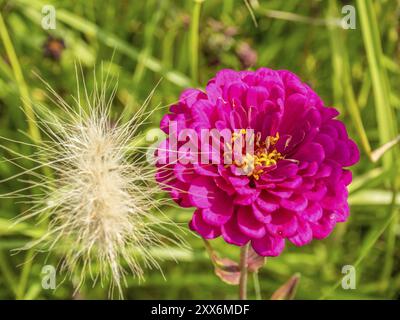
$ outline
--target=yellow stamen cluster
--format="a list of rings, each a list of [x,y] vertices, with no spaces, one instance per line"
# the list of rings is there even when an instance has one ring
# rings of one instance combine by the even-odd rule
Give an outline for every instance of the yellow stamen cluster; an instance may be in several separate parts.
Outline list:
[[[280,153],[275,149],[270,152],[265,151],[259,152],[256,153],[254,157],[254,164],[255,170],[249,175],[252,176],[257,180],[259,179],[259,175],[263,173],[263,169],[259,167],[267,167],[278,164],[277,163],[277,161],[284,158],[281,153]]]
[[[238,134],[237,132],[232,133],[231,143],[232,142],[233,142],[237,140],[238,138],[247,133],[247,130],[245,129],[241,129]]]
[[[274,148],[271,151],[271,147],[275,146],[279,140],[280,137],[278,132],[275,136],[268,136],[265,141],[261,141],[261,134],[257,133],[255,141],[256,148],[254,156],[248,153],[243,157],[243,161],[240,163],[234,161],[235,165],[243,170],[250,177],[254,177],[255,180],[258,180],[263,172],[265,167],[269,167],[277,164],[278,160],[284,159],[284,156]],[[238,133],[234,133],[232,136],[232,142],[236,140],[241,134],[245,134],[247,130],[243,129]]]

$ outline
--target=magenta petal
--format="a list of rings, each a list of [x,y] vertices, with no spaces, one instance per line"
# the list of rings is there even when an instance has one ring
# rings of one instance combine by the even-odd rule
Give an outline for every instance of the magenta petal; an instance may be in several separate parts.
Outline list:
[[[323,148],[320,144],[316,143],[309,143],[302,146],[299,152],[297,152],[294,156],[295,159],[302,161],[307,161],[309,162],[314,161],[318,163],[320,163],[325,157],[325,153]]]
[[[238,209],[238,213],[237,218],[239,228],[243,233],[244,234],[253,239],[256,238],[260,238],[264,236],[266,231],[264,225],[254,218],[251,207],[245,206],[246,207],[241,207]]]
[[[189,198],[187,193],[181,190],[183,189],[179,188],[179,184],[175,184],[175,187],[170,190],[170,194],[172,199],[182,207],[186,208],[191,207],[192,207],[192,204]]]
[[[280,177],[285,178],[285,179],[293,176],[297,173],[298,169],[298,166],[295,164],[286,162],[286,163],[282,165],[278,165],[277,169],[273,172],[274,177]]]
[[[229,182],[236,188],[244,187],[248,185],[249,183],[249,178],[245,176],[241,176],[243,177],[228,177]]]
[[[204,124],[203,128],[205,128],[209,127],[210,123],[210,119],[209,115],[212,111],[213,109],[213,105],[208,101],[204,99],[195,102],[192,109],[191,110],[192,119],[199,123],[200,123]]]
[[[247,92],[246,101],[246,103],[247,107],[256,106],[260,105],[260,104],[268,98],[268,90],[263,87],[257,86],[259,87],[250,87]]]
[[[339,139],[342,140],[347,140],[348,138],[347,130],[346,129],[344,123],[336,119],[333,119],[328,122],[334,127],[338,134]]]
[[[189,88],[190,89],[185,89],[180,96],[180,102],[185,105],[186,108],[190,108],[200,99],[206,99],[207,97],[203,92],[197,89],[193,89]],[[176,112],[182,112],[181,109],[176,110],[171,107],[171,111]]]
[[[305,197],[309,200],[315,201],[319,201],[324,197],[327,192],[327,188],[323,181],[317,181],[312,189],[305,192],[304,193]]]
[[[200,177],[194,180],[190,186],[188,191],[190,200],[195,207],[200,208],[207,208],[211,207],[212,203],[214,202],[215,192],[217,189],[213,181],[209,178]]]
[[[231,244],[241,246],[247,243],[250,239],[249,237],[242,233],[238,227],[238,224],[236,214],[232,215],[231,219],[225,224],[221,227],[221,229],[222,235],[225,241]]]
[[[320,128],[320,132],[323,133],[327,134],[329,136],[333,139],[335,140],[339,138],[337,131],[334,126],[330,124],[326,124]]]
[[[278,209],[279,207],[279,198],[276,197],[269,194],[265,192],[262,192],[260,196],[256,201],[260,208],[264,211],[268,212],[272,212]]]
[[[313,161],[311,162],[305,162],[301,163],[304,164],[304,168],[301,171],[301,175],[304,177],[310,177],[315,176],[315,175],[318,171],[319,166],[317,162]]]
[[[307,177],[306,176],[303,180],[302,184],[300,188],[304,191],[311,190],[315,185],[315,180]]]
[[[338,206],[338,208],[337,209],[333,211],[332,215],[336,217],[335,218],[336,222],[345,222],[347,219],[349,215],[349,211],[350,211],[348,203],[344,203],[342,206]]]
[[[334,108],[324,108],[322,113],[323,115],[323,121],[329,120],[339,115],[341,113]]]
[[[317,173],[314,176],[315,178],[319,178],[328,177],[330,176],[332,172],[332,168],[328,164],[324,163],[322,164],[321,164],[319,168]]]
[[[253,213],[256,219],[262,223],[266,224],[270,222],[272,218],[271,215],[271,213],[262,209],[260,205],[256,204],[258,203],[256,202],[252,204],[252,207]]]
[[[319,239],[323,239],[327,237],[332,231],[336,223],[334,216],[329,215],[325,217],[324,217],[317,222],[319,223],[312,223],[310,224],[312,229],[313,235],[314,238]]]
[[[223,192],[219,192],[217,199],[213,202],[210,208],[206,208],[202,210],[202,216],[205,222],[215,226],[220,226],[226,223],[230,218],[233,212],[233,207],[232,203],[230,199],[226,194],[222,195]]]
[[[335,142],[329,135],[322,133],[316,137],[315,141],[319,143],[324,148],[325,154],[328,157],[334,152],[335,148]]]
[[[279,237],[274,237],[268,234],[266,234],[263,238],[259,239],[253,239],[251,242],[253,248],[259,255],[264,256],[279,256],[283,249],[285,244],[285,240],[283,238]]]
[[[302,178],[299,176],[297,176],[292,179],[289,179],[284,182],[280,183],[279,184],[279,185],[281,188],[294,189],[298,188],[301,184],[302,182]]]
[[[167,115],[164,115],[160,122],[160,128],[164,133],[168,134],[169,132],[169,125],[170,121],[174,121],[174,116],[170,114],[165,114]]]
[[[212,239],[217,237],[221,235],[221,233],[220,228],[212,226],[206,223],[203,219],[200,210],[196,210],[193,215],[192,219],[189,224],[190,229],[199,233],[203,238],[208,239]]]
[[[298,220],[295,213],[282,209],[280,209],[272,214],[272,219],[270,223],[265,226],[270,234],[275,236],[290,237],[294,235],[297,231],[298,225]]]
[[[360,152],[357,146],[354,141],[350,140],[348,140],[347,143],[348,143],[348,147],[350,151],[350,155],[348,161],[343,165],[347,166],[350,166],[356,164],[360,159]]]
[[[255,201],[257,200],[259,195],[261,191],[260,190],[252,189],[254,191],[249,194],[240,194],[235,197],[234,202],[235,204],[240,205],[250,205]]]
[[[201,175],[214,177],[218,177],[218,171],[216,167],[212,165],[208,164],[200,164],[194,163],[193,166],[195,170],[195,172]]]
[[[179,180],[185,183],[189,183],[197,176],[195,176],[193,168],[189,167],[190,166],[185,166],[179,163],[175,164],[173,172],[177,178]]]
[[[321,206],[325,209],[331,210],[335,210],[337,208],[338,204],[340,204],[345,201],[346,201],[348,192],[347,189],[343,183],[338,183],[334,186],[328,188],[328,191],[326,195],[320,202]]]
[[[342,173],[342,180],[346,187],[347,186],[352,182],[352,172],[349,170],[343,170]]]
[[[303,195],[299,194],[295,194],[290,197],[291,198],[286,199],[282,199],[280,203],[282,207],[292,211],[299,212],[303,211],[307,206],[308,201],[307,200]]]
[[[241,195],[247,196],[258,195],[260,191],[254,188],[252,188],[249,186],[249,182],[247,180],[247,185],[243,186],[241,186],[235,187],[236,192]]]
[[[312,222],[316,222],[321,218],[323,214],[323,210],[319,203],[315,202],[309,202],[308,205],[308,207],[300,213],[301,217],[306,220]]]
[[[247,84],[241,82],[237,82],[232,84],[227,87],[227,93],[226,95],[229,100],[236,99],[240,101],[242,101],[248,87]]]
[[[246,186],[244,187],[237,187],[235,188],[237,193],[244,196],[248,196],[250,197],[254,195],[257,197],[260,192],[261,191],[253,188],[248,187],[250,186]]]
[[[215,177],[214,179],[215,183],[220,189],[224,191],[229,195],[233,195],[235,192],[234,186],[233,188],[224,178],[220,177]]]
[[[297,234],[289,238],[289,242],[290,241],[297,246],[302,246],[307,244],[311,242],[313,234],[310,225],[306,222],[302,220],[299,220],[298,231],[297,229]]]
[[[293,191],[292,190],[278,189],[276,190],[268,190],[269,193],[280,198],[285,199],[290,197],[293,193]]]
[[[336,140],[335,143],[335,150],[331,157],[329,158],[339,163],[344,166],[349,162],[350,155],[350,151],[348,147],[347,141]]]
[[[296,119],[295,114],[299,115],[300,114],[304,111],[307,100],[306,96],[305,95],[296,93],[289,96],[286,101],[285,107],[285,117],[290,118],[294,120]]]

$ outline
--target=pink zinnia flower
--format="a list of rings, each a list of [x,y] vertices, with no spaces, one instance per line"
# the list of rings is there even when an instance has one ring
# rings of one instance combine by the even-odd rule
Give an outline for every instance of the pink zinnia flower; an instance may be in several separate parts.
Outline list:
[[[169,135],[169,125],[173,120],[177,125],[177,132],[188,127],[198,132],[202,129],[254,129],[254,153],[251,157],[252,163],[212,164],[191,163],[183,164],[178,161],[171,161],[164,165],[158,164],[157,180],[170,192],[172,198],[182,207],[196,207],[189,227],[204,238],[211,239],[220,236],[228,243],[241,246],[249,242],[258,254],[264,256],[277,256],[284,249],[285,238],[297,246],[308,244],[314,239],[322,239],[330,234],[337,222],[345,222],[349,214],[347,185],[352,181],[351,171],[344,169],[359,161],[359,152],[355,143],[349,139],[344,123],[334,118],[340,113],[335,109],[326,107],[317,94],[294,74],[288,71],[261,68],[256,71],[245,71],[221,70],[208,84],[205,92],[193,88],[183,91],[179,103],[170,108],[171,113],[164,116],[161,122],[161,129]],[[158,151],[171,149],[168,137],[160,146]],[[237,171],[244,166],[251,170],[245,175]]]

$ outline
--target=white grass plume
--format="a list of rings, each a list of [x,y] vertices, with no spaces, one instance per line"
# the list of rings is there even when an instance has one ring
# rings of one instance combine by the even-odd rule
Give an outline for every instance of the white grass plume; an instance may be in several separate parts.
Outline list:
[[[85,88],[84,105],[78,92],[76,99],[76,109],[69,105],[48,85],[49,96],[58,107],[58,114],[43,106],[36,106],[36,120],[45,138],[39,146],[33,146],[39,150],[36,155],[28,158],[38,165],[33,169],[25,170],[17,176],[29,174],[34,178],[24,181],[29,184],[25,189],[33,188],[42,190],[41,194],[30,195],[31,209],[18,221],[38,216],[48,219],[48,231],[42,238],[26,246],[60,251],[64,256],[61,268],[70,270],[73,277],[78,279],[77,289],[84,282],[87,274],[95,281],[109,279],[111,284],[111,295],[114,286],[122,296],[122,286],[128,269],[138,278],[143,278],[143,267],[161,269],[151,250],[173,243],[182,246],[182,239],[176,236],[171,236],[176,230],[159,209],[161,200],[157,200],[156,194],[160,192],[156,184],[151,183],[155,169],[146,160],[138,145],[141,127],[152,112],[146,112],[147,101],[131,119],[125,123],[110,121],[110,107],[116,90],[114,86],[110,99],[106,99],[107,85],[103,83],[100,89],[96,88],[90,96]],[[51,168],[51,174],[41,174],[42,168]],[[17,197],[21,192],[15,192],[9,196]]]

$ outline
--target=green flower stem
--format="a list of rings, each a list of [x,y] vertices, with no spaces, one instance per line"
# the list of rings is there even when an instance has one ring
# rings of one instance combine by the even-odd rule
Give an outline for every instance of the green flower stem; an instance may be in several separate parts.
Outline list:
[[[247,244],[241,247],[240,260],[240,270],[239,291],[239,299],[242,300],[246,300],[247,298],[247,278],[248,274],[247,263],[249,247],[249,244]]]
[[[262,300],[261,293],[260,283],[259,282],[258,271],[255,271],[252,273],[253,277],[254,290],[255,292],[256,300]]]

